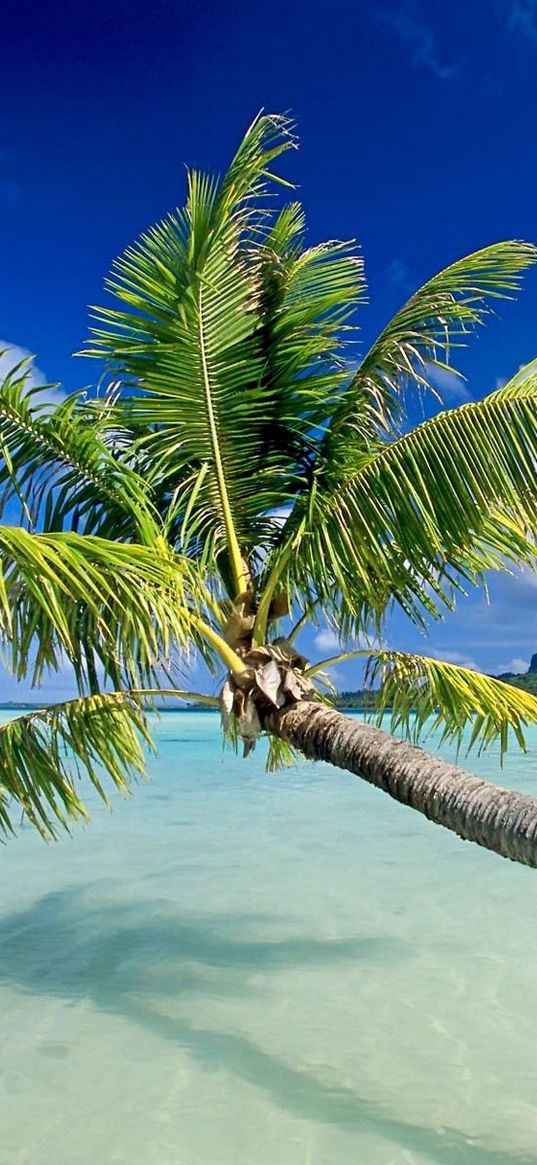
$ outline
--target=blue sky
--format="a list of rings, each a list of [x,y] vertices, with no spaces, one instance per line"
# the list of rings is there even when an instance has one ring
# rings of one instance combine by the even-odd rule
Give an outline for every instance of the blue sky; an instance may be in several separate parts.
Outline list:
[[[372,305],[360,315],[364,347],[410,291],[437,269],[468,251],[506,236],[537,240],[537,0],[474,0],[468,5],[446,5],[435,0],[315,3],[310,0],[273,0],[272,5],[209,2],[100,0],[84,5],[22,0],[4,13],[0,49],[3,121],[0,125],[0,338],[33,352],[44,375],[73,389],[92,382],[96,366],[71,357],[87,333],[87,304],[101,299],[102,280],[113,257],[143,229],[184,198],[184,162],[219,171],[223,168],[243,129],[259,108],[292,112],[298,123],[302,150],[292,158],[292,171],[307,209],[311,242],[327,237],[356,237],[364,248]],[[444,625],[433,629],[428,645],[398,617],[388,631],[392,646],[425,649],[493,671],[517,660],[522,667],[537,646],[537,579],[492,580],[489,605],[474,595]],[[501,306],[500,317],[482,331],[462,360],[469,394],[477,399],[537,353],[537,274],[531,275],[519,304]],[[343,664],[336,679],[340,687],[358,684],[359,669]],[[27,692],[7,679],[0,684],[0,698],[20,698]],[[46,695],[60,696],[70,689],[67,675],[52,680]]]

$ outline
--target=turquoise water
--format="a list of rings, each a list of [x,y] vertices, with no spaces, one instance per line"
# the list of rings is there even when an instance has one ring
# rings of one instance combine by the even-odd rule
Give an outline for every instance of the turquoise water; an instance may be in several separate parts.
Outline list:
[[[150,779],[128,803],[116,798],[113,815],[96,805],[92,825],[48,848],[26,828],[0,852],[0,1048],[0,1165],[431,1165],[537,1165],[537,874],[471,847],[355,779],[326,766],[310,766],[267,776],[261,749],[249,763],[222,752],[216,716],[184,713],[164,715],[157,726],[160,752]],[[537,794],[537,733],[529,756],[510,756],[501,781]],[[472,765],[485,774],[500,776],[495,758]]]

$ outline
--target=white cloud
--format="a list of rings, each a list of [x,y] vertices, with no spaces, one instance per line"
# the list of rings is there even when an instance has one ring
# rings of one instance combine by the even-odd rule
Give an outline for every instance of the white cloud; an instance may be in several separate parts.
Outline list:
[[[318,632],[314,639],[315,646],[320,650],[325,651],[337,651],[342,650],[339,638],[336,633],[328,628],[324,628]]]
[[[71,699],[77,696],[76,680],[72,665],[66,657],[60,658],[57,670],[45,670],[42,682],[39,687],[32,686],[29,678],[18,681],[0,656],[0,708],[3,703],[13,702],[45,705]],[[172,680],[160,669],[157,674],[157,686],[162,685],[163,690],[175,686],[182,689],[196,687],[200,690],[211,690],[210,686],[206,687],[203,677],[201,683],[193,680],[193,673],[199,670],[199,660],[192,658],[182,658],[177,654],[173,661],[167,661],[168,665],[173,662]],[[96,664],[97,675],[103,690],[110,690],[111,684],[109,680],[105,685],[103,667],[98,660]],[[171,707],[175,700],[162,698],[162,703]],[[212,678],[208,673],[207,680],[210,685]],[[34,658],[33,653],[31,657],[32,663]]]
[[[505,662],[497,664],[492,670],[492,674],[497,675],[507,672],[510,672],[516,674],[524,674],[528,671],[529,665],[529,660],[518,657],[513,657],[513,658]]]
[[[524,644],[524,650],[537,650],[537,574],[526,567],[512,572],[497,572],[488,576],[489,597],[469,612],[473,631],[485,631],[509,650]]]
[[[416,0],[408,0],[396,9],[379,9],[374,13],[378,20],[389,27],[392,32],[409,51],[412,64],[416,67],[425,68],[440,80],[449,80],[455,78],[460,70],[457,62],[448,64],[440,59],[440,47],[436,36],[422,16]]]
[[[387,643],[376,636],[372,635],[361,635],[357,641],[350,643],[342,644],[337,634],[329,628],[324,628],[319,631],[314,639],[315,646],[321,650],[332,651],[338,651],[369,650],[373,651],[383,649],[387,649]]]
[[[537,41],[537,0],[497,0],[496,7],[503,18],[509,31],[528,40]]]
[[[24,360],[31,360],[30,366],[27,371],[26,384],[27,391],[37,387],[47,385],[47,378],[40,368],[35,365],[33,355],[29,350],[0,338],[0,386],[11,370]],[[64,394],[52,385],[48,390],[40,393],[39,398],[40,403],[58,404]]]
[[[441,368],[429,362],[426,369],[429,380],[432,385],[438,392],[444,401],[468,401],[473,399],[469,390],[463,377],[456,373],[444,368]]]
[[[30,358],[32,362],[27,379],[28,387],[31,388],[46,384],[46,378],[43,373],[33,362],[34,358],[30,351],[18,345],[14,345],[7,340],[0,339],[0,380],[3,380],[14,367],[22,361]]]
[[[341,689],[345,682],[345,673],[336,667],[333,666],[326,669],[326,673],[329,677],[332,683],[336,688]]]
[[[458,651],[443,650],[439,650],[432,648],[428,648],[426,654],[441,661],[458,665],[479,672],[482,670],[479,664],[472,658]]]

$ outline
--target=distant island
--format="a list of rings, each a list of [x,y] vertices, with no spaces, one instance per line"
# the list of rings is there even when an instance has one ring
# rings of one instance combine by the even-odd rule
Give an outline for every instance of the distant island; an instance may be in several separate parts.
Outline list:
[[[337,708],[342,709],[365,711],[376,709],[378,693],[375,689],[359,689],[354,691],[347,691],[339,692],[334,698],[334,702]]]
[[[341,710],[364,711],[371,711],[377,707],[378,691],[374,689],[364,688],[360,689],[338,692],[333,699],[336,707]],[[492,677],[501,681],[529,692],[537,697],[537,652],[532,655],[527,672],[523,673],[504,672]],[[191,712],[218,712],[218,708],[212,708],[192,702],[177,703],[171,700],[165,704],[157,705],[156,709],[159,713],[180,711]],[[0,701],[0,710],[22,711],[35,710],[49,706],[49,702],[44,701],[40,703],[34,702]]]
[[[44,700],[40,702],[24,701],[0,701],[0,710],[6,710],[35,711],[52,706],[54,702]],[[190,703],[186,702],[178,703],[171,700],[165,704],[155,705],[155,709],[160,713],[174,711],[210,711],[219,710],[196,703]],[[71,698],[76,699],[75,694]]]
[[[33,702],[29,701],[0,701],[0,710],[21,710],[28,711],[39,710],[50,705],[50,701]]]
[[[363,710],[370,710],[376,707],[378,694],[375,690],[365,689],[361,689],[354,691],[347,691],[339,693],[334,697],[335,706],[342,709]],[[171,700],[165,704],[155,705],[155,709],[160,713],[181,711],[218,712],[218,708],[213,708],[197,703],[185,701],[181,703]],[[51,706],[51,701],[34,702],[28,701],[0,701],[0,710],[19,711],[32,711]]]

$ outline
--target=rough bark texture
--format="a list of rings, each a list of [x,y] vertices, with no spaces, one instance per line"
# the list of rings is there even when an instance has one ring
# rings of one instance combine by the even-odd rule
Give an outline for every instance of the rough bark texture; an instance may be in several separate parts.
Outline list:
[[[462,839],[474,842],[514,861],[533,867],[537,867],[537,799],[492,785],[415,746],[392,737],[375,727],[346,717],[336,710],[305,700],[265,715],[264,724],[267,731],[284,739],[309,758],[325,761],[353,773],[386,792],[396,800],[419,811],[431,820],[457,833]]]

